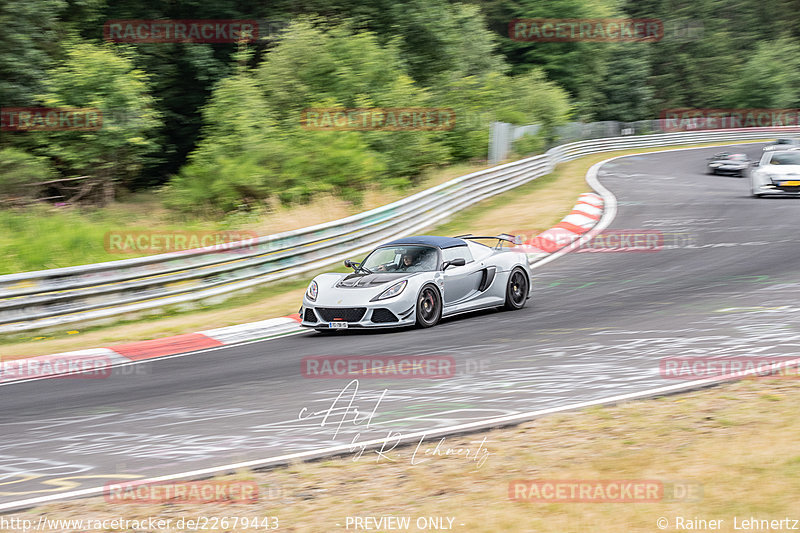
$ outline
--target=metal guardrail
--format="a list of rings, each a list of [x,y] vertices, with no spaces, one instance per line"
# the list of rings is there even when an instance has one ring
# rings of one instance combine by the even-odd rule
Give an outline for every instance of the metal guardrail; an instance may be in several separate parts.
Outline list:
[[[381,242],[414,233],[443,220],[465,207],[548,174],[560,163],[590,154],[625,149],[763,138],[781,132],[800,133],[800,127],[688,132],[594,139],[556,146],[544,154],[465,175],[387,205],[346,218],[292,231],[261,237],[252,242],[233,243],[224,251],[201,249],[109,262],[0,276],[0,333],[10,333],[151,310],[196,301],[219,301],[238,291],[324,267],[369,250]]]

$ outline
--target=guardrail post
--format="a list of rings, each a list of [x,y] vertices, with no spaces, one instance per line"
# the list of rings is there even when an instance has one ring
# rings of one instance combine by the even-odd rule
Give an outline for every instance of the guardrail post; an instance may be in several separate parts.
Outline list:
[[[512,125],[510,123],[498,122],[492,122],[490,128],[489,149],[488,158],[490,164],[494,165],[505,159],[509,154],[511,146]]]

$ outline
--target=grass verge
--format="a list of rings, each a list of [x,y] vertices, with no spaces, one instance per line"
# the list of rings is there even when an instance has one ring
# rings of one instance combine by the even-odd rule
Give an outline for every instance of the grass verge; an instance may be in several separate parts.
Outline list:
[[[112,505],[99,498],[47,505],[15,516],[36,522],[44,514],[48,519],[113,518],[140,520],[155,517],[176,521],[183,516],[278,516],[281,531],[304,532],[346,531],[347,517],[411,516],[411,531],[421,531],[412,525],[418,517],[453,517],[453,532],[632,533],[661,531],[712,530],[704,527],[677,527],[677,518],[723,521],[715,531],[736,532],[734,518],[767,520],[800,519],[800,451],[797,446],[800,427],[797,406],[800,402],[800,380],[762,378],[727,384],[695,392],[546,417],[514,427],[446,439],[441,448],[465,448],[475,451],[482,439],[489,454],[481,466],[463,456],[424,454],[424,450],[434,448],[439,439],[424,442],[412,466],[415,445],[393,449],[386,460],[369,451],[356,461],[353,456],[290,465],[263,472],[244,472],[221,479],[256,480],[263,496],[257,504],[219,505],[160,504],[140,505]],[[508,494],[509,482],[519,479],[542,480],[657,480],[669,486],[695,486],[689,498],[651,503],[540,503],[511,501]],[[667,520],[667,528],[658,528],[659,517]]]
[[[7,335],[0,339],[0,356],[5,359],[14,359],[175,335],[265,319],[297,312],[305,286],[315,273],[310,273],[299,279],[271,284],[232,298],[225,302],[196,309],[186,310],[176,307],[149,317],[116,320],[112,324],[85,328],[78,325],[67,325],[47,333]],[[573,207],[579,194],[589,190],[584,175],[593,164],[615,156],[651,152],[653,148],[644,149],[610,152],[584,157],[559,165],[554,172],[515,189],[473,205],[454,216],[449,221],[429,229],[425,233],[444,235],[512,233],[530,235],[546,230],[560,221]],[[460,175],[449,168],[447,175],[434,178],[437,183]],[[703,145],[689,145],[673,147],[678,148],[720,145],[711,143]],[[334,267],[325,271],[345,271],[344,267]]]
[[[357,205],[332,195],[318,195],[309,204],[290,206],[274,205],[267,211],[255,213],[235,213],[222,220],[209,220],[178,215],[164,208],[159,193],[152,192],[128,194],[123,200],[101,209],[81,209],[69,207],[34,206],[23,210],[0,210],[0,254],[4,259],[0,267],[0,275],[19,272],[48,269],[133,258],[158,253],[158,251],[140,250],[136,253],[120,253],[106,249],[106,234],[123,235],[127,232],[191,232],[239,231],[254,235],[267,235],[300,228],[339,219],[386,204],[467,173],[488,167],[460,164],[426,172],[417,186],[404,190],[374,187],[365,191],[362,201]]]

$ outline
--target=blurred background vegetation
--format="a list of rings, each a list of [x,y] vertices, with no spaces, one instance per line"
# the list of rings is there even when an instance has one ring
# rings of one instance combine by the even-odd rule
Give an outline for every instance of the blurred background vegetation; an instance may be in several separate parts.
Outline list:
[[[800,0],[499,0],[452,2],[441,0],[312,0],[308,2],[231,0],[166,2],[149,0],[3,0],[0,11],[0,103],[3,107],[66,106],[99,108],[104,114],[104,126],[98,131],[2,132],[0,151],[0,232],[20,231],[18,216],[56,217],[57,225],[79,224],[65,214],[14,200],[48,196],[51,180],[75,178],[73,192],[97,186],[78,203],[82,214],[145,193],[179,221],[218,220],[306,202],[323,193],[358,204],[369,187],[409,188],[415,186],[428,171],[444,165],[485,161],[491,121],[542,125],[539,135],[514,144],[518,151],[535,154],[554,141],[553,128],[568,121],[655,119],[664,108],[800,108]],[[246,44],[116,44],[103,41],[103,23],[116,19],[255,19],[283,28]],[[630,17],[663,19],[667,31],[662,41],[650,43],[529,43],[508,38],[508,23],[514,18]],[[300,113],[306,107],[447,107],[456,110],[456,128],[445,132],[309,131],[300,127]]]

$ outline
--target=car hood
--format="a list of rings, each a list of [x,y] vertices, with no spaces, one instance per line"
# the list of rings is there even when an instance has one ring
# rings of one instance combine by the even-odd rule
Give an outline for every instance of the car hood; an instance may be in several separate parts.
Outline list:
[[[338,281],[335,286],[339,288],[367,288],[379,286],[413,276],[416,273],[408,273],[404,272],[400,273],[387,272],[371,273],[357,272],[347,275]]]
[[[763,151],[773,151],[792,150],[796,150],[800,145],[796,144],[772,144],[774,145],[769,145],[763,148]]]
[[[800,180],[800,165],[766,165],[761,167],[763,172],[773,179],[784,180]]]
[[[719,164],[729,166],[727,165],[744,166],[748,166],[750,162],[746,161],[731,160],[721,159],[714,159],[716,160],[711,160],[709,164]]]

